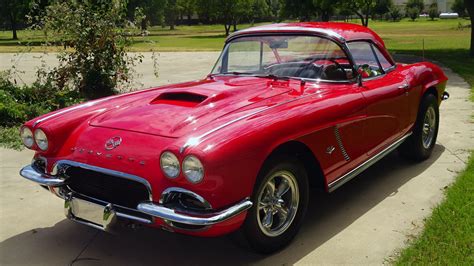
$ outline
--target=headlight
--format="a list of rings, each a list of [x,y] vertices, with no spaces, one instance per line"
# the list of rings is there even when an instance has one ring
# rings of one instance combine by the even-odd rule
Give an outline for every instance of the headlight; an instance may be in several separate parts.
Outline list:
[[[22,127],[20,131],[20,135],[23,143],[27,148],[31,148],[32,147],[34,143],[33,134],[31,130],[27,127]]]
[[[192,155],[190,155],[185,158],[183,162],[183,170],[185,177],[186,175],[187,180],[193,183],[197,183],[201,182],[204,176],[204,169],[202,164],[198,158]]]
[[[160,158],[160,165],[163,172],[168,178],[175,178],[179,175],[180,171],[180,164],[178,159],[173,153],[166,151],[167,152],[163,152]]]
[[[39,129],[37,129],[34,134],[35,138],[36,144],[41,150],[46,151],[48,148],[48,140],[46,135],[43,130]]]

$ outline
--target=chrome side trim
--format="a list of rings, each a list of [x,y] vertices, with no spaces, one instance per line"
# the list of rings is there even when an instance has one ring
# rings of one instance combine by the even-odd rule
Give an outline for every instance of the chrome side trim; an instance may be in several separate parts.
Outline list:
[[[40,123],[60,115],[76,110],[92,106],[101,102],[103,102],[111,99],[108,97],[106,98],[88,102],[83,104],[79,104],[75,106],[73,106],[69,108],[58,111],[57,112],[46,116],[42,118],[37,120],[33,123],[33,127],[37,127],[35,126]]]
[[[248,199],[244,199],[244,200],[226,209],[219,212],[212,213],[208,213],[205,217],[200,217],[193,215],[182,213],[178,213],[174,210],[163,206],[155,204],[152,202],[146,202],[140,203],[137,207],[138,210],[146,214],[159,218],[173,222],[191,225],[200,226],[207,226],[216,224],[227,220],[247,210],[253,206],[252,202]]]
[[[40,172],[31,165],[30,165],[23,167],[20,171],[20,175],[25,178],[29,180],[39,184],[43,186],[48,186],[55,187],[62,186],[66,184],[66,179],[60,178],[43,173]]]
[[[152,191],[151,184],[145,179],[141,177],[134,175],[109,169],[77,162],[68,160],[61,160],[57,162],[56,163],[54,167],[62,168],[60,167],[65,166],[65,167],[69,166],[78,167],[84,169],[102,173],[113,176],[130,180],[138,182],[142,184],[147,188],[150,197],[150,201],[152,198]]]
[[[336,125],[334,128],[334,132],[336,140],[343,156],[346,161],[349,161],[350,159],[349,155],[347,153],[342,142],[342,140],[340,136],[339,129]]]
[[[366,161],[347,173],[340,177],[334,181],[328,184],[328,191],[331,192],[335,190],[347,182],[361,173],[381,159],[390,153],[403,143],[408,137],[412,135],[412,132],[410,132],[399,139],[383,150]]]

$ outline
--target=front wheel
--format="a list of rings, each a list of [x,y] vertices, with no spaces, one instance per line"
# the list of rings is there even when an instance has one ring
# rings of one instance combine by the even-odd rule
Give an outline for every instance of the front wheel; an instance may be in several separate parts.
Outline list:
[[[265,165],[258,178],[252,197],[253,206],[249,211],[243,229],[245,237],[252,248],[261,253],[270,253],[278,250],[288,245],[297,233],[300,227],[307,208],[308,200],[308,184],[307,175],[303,165],[299,162],[288,158],[281,158],[277,160],[272,160]]]
[[[413,133],[400,148],[400,152],[402,156],[413,160],[420,161],[424,160],[430,157],[435,145],[438,133],[439,125],[439,109],[437,99],[433,94],[427,94],[422,99],[414,128]]]

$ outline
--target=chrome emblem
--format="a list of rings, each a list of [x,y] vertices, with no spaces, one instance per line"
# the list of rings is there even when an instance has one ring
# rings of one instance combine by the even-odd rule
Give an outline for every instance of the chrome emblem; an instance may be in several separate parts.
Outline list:
[[[334,146],[330,146],[326,149],[326,153],[330,155],[334,152],[335,148]]]
[[[108,150],[112,150],[119,146],[121,144],[122,140],[122,138],[118,136],[116,136],[107,140],[105,144],[105,149]]]

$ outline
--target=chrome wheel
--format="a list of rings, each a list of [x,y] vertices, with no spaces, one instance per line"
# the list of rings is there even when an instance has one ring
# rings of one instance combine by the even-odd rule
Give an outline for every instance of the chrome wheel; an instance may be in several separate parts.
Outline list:
[[[429,149],[431,146],[434,138],[436,126],[436,113],[433,107],[429,106],[425,114],[422,131],[422,139],[423,145],[425,149]]]
[[[258,195],[257,210],[257,218],[259,227],[264,234],[271,237],[275,237],[280,235],[288,229],[292,223],[297,213],[299,202],[299,193],[298,184],[294,175],[288,171],[278,171],[269,178]]]

